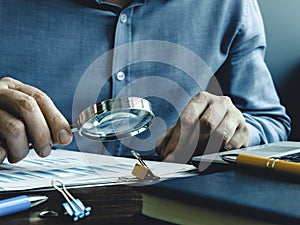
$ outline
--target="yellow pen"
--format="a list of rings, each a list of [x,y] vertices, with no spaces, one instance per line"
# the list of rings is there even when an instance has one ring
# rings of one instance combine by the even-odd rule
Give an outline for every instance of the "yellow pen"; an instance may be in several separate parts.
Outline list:
[[[280,172],[292,175],[300,175],[300,163],[292,162],[274,158],[270,158],[255,156],[244,154],[226,154],[221,156],[224,161],[231,163],[236,163],[237,165],[241,165],[251,167],[260,168],[264,168],[268,170],[276,172]]]

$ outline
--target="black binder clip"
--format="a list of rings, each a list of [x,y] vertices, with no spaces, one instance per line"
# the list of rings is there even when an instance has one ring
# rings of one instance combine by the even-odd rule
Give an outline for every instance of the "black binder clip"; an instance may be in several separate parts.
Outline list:
[[[153,174],[149,167],[146,164],[142,159],[139,153],[138,153],[133,150],[131,152],[135,158],[140,162],[138,163],[136,163],[133,169],[132,174],[132,175],[136,177],[140,180],[145,181],[153,181],[158,180],[161,178],[158,176]]]
[[[61,193],[66,200],[68,202],[63,203],[62,205],[66,211],[65,214],[70,216],[73,217],[73,221],[75,222],[85,217],[89,216],[91,211],[91,207],[87,207],[82,203],[80,199],[75,199],[67,190],[64,184],[61,180],[55,179],[53,179],[52,182],[52,186]],[[58,185],[61,185],[62,187],[61,189]]]

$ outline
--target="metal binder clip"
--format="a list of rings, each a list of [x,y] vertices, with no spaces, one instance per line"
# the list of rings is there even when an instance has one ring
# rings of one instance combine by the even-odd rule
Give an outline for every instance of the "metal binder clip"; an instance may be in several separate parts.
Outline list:
[[[73,217],[73,221],[78,221],[78,219],[80,219],[90,215],[91,207],[85,207],[83,203],[82,203],[80,199],[75,199],[67,190],[63,182],[62,181],[57,179],[53,179],[52,182],[52,186],[61,193],[66,200],[68,202],[66,202],[61,205],[65,208],[66,212],[64,213],[69,215],[69,216]],[[61,185],[62,187],[61,189],[58,185]]]
[[[138,153],[133,150],[131,150],[131,152],[135,158],[140,162],[138,163],[136,163],[132,172],[132,176],[133,175],[139,179],[143,181],[157,180],[161,178],[160,177],[153,174],[149,167],[146,164],[142,159],[139,153]]]

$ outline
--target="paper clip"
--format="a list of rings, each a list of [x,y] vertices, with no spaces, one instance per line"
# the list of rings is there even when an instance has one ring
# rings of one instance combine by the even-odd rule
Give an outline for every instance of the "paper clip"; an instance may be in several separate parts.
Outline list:
[[[82,203],[80,199],[75,199],[67,190],[64,184],[61,180],[55,179],[53,179],[52,182],[52,186],[61,193],[66,200],[68,202],[63,203],[62,205],[65,209],[66,210],[65,214],[67,214],[72,217],[73,217],[73,221],[78,221],[78,220],[90,215],[91,207],[85,207],[83,203]],[[62,187],[61,189],[58,185],[61,185]]]
[[[147,181],[156,180],[160,179],[160,177],[153,174],[149,167],[146,164],[142,159],[140,155],[140,154],[133,150],[131,150],[131,152],[135,158],[140,162],[138,163],[136,163],[132,172],[132,176],[133,175],[139,179],[143,181]]]

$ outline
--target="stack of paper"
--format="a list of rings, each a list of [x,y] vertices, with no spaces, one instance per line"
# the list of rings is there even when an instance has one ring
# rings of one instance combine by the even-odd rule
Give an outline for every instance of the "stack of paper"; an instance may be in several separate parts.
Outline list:
[[[67,187],[92,186],[124,184],[145,184],[140,182],[131,175],[134,166],[137,160],[128,158],[108,156],[57,149],[53,151],[51,155],[45,158],[38,157],[34,151],[31,151],[27,157],[19,163],[13,164],[6,162],[0,164],[0,192],[8,191],[39,190],[52,188],[52,179],[59,179],[63,181]],[[149,161],[145,161],[148,166],[154,174],[160,176],[160,181],[166,179],[194,175],[188,171],[195,169],[192,165]]]

